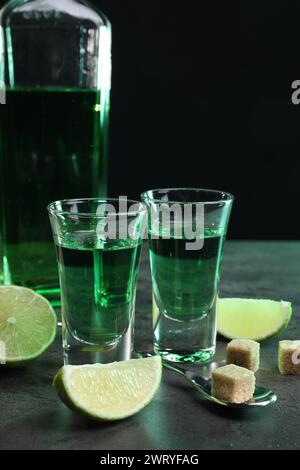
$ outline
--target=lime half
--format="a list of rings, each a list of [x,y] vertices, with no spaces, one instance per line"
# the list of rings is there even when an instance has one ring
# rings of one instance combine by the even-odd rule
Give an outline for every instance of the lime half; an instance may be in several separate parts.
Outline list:
[[[161,357],[156,356],[149,358],[132,360],[105,365],[99,364],[79,366],[65,366],[60,369],[54,379],[53,385],[66,405],[84,414],[93,419],[103,421],[112,421],[124,419],[137,413],[150,403],[161,384],[162,368]]]
[[[34,360],[44,353],[55,339],[57,326],[57,317],[52,307],[46,299],[30,289],[16,286],[0,286],[0,363],[9,366],[22,366]]]
[[[218,300],[217,314],[218,320],[218,333],[229,339],[250,339],[260,341],[279,335],[288,325],[292,315],[292,307],[291,303],[284,301],[278,302],[270,300],[243,299],[233,298],[224,298]]]

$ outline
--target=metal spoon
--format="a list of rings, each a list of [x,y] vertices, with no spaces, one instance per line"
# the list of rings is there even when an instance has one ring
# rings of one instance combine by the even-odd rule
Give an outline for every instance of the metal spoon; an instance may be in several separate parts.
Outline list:
[[[248,408],[265,407],[277,401],[277,397],[275,393],[269,389],[262,387],[256,387],[253,399],[249,402],[241,404],[236,404],[223,401],[212,396],[211,391],[211,379],[200,375],[192,371],[186,370],[174,365],[163,359],[163,366],[168,369],[182,376],[207,400],[216,404],[230,408],[246,409]],[[212,370],[225,364],[212,363],[207,365],[211,375]],[[144,356],[151,356],[151,354],[141,354]]]
[[[203,377],[198,374],[191,371],[185,370],[173,365],[166,361],[163,362],[164,367],[171,370],[176,373],[182,375],[189,383],[193,385],[196,390],[206,399],[209,401],[222,406],[243,409],[251,407],[264,407],[276,402],[277,398],[276,394],[272,391],[266,388],[262,387],[256,387],[254,394],[253,400],[249,402],[242,404],[236,404],[223,401],[216,398],[212,396],[211,391],[211,379]]]

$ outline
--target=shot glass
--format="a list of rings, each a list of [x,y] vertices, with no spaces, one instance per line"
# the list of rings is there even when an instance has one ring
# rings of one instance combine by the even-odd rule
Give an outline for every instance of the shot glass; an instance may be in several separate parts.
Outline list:
[[[153,290],[153,313],[154,351],[170,361],[184,363],[203,363],[208,361],[215,355],[216,339],[216,308],[223,248],[230,214],[234,198],[231,194],[219,191],[200,189],[158,189],[142,193],[142,199],[148,207],[148,230]]]
[[[56,249],[61,292],[62,314],[62,328],[64,363],[73,365],[91,363],[108,363],[130,359],[133,348],[134,316],[137,279],[142,242],[147,216],[147,208],[140,202],[116,199],[75,199],[54,202],[48,206],[48,210]]]

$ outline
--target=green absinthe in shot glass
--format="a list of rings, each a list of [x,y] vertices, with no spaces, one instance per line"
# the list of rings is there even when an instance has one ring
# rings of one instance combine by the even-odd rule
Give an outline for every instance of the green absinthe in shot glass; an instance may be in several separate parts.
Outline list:
[[[88,237],[86,243],[78,245],[72,236],[72,240],[64,239],[63,246],[56,245],[61,284],[62,306],[64,314],[64,324],[70,334],[79,342],[79,346],[88,348],[95,346],[98,351],[105,350],[115,345],[126,332],[134,315],[135,285],[141,249],[141,243],[133,240],[118,240],[105,242],[101,239],[91,247]],[[69,345],[65,344],[66,349]]]
[[[149,207],[149,239],[153,292],[153,314],[154,350],[170,361],[199,363],[208,361],[214,356],[216,344],[216,309],[223,249],[233,197],[229,194],[217,191],[190,189],[164,189],[150,191],[142,195],[143,200]],[[185,228],[198,226],[198,207],[201,207],[201,224],[200,229],[187,234]],[[188,206],[193,209],[190,219],[183,217]],[[166,207],[171,215],[168,221],[164,218]],[[175,205],[180,209],[179,214],[175,210]]]
[[[57,256],[61,292],[63,351],[65,364],[110,363],[130,359],[133,348],[133,340],[137,278],[143,235],[145,227],[147,211],[145,206],[139,202],[126,200],[130,206],[128,210],[120,207],[120,200],[112,199],[72,199],[53,202],[48,208]]]
[[[186,250],[187,239],[172,237],[168,239],[158,238],[150,241],[150,253],[155,295],[163,313],[169,318],[180,322],[200,320],[210,312],[215,302],[216,293],[219,275],[223,242],[223,235],[221,231],[206,229],[204,233],[204,244],[202,250],[190,251]]]
[[[217,293],[222,255],[224,236],[223,232],[207,228],[204,233],[204,244],[201,250],[193,251],[186,251],[186,245],[189,241],[184,238],[156,239],[150,240],[150,255],[153,279],[153,289],[155,301],[158,308],[154,312],[153,324],[154,332],[154,347],[156,351],[179,362],[187,360],[193,362],[205,362],[213,356],[215,351],[216,321],[216,309]]]

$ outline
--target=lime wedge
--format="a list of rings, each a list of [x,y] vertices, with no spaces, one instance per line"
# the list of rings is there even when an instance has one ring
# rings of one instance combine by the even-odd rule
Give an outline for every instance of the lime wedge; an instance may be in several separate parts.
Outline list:
[[[105,365],[99,364],[79,366],[63,366],[54,378],[53,385],[60,397],[68,407],[80,412],[95,420],[106,421],[112,421],[124,419],[137,413],[151,402],[160,385],[162,373],[162,362],[159,356],[149,358],[132,360]]]
[[[217,313],[218,323],[218,333],[229,339],[250,339],[260,341],[279,335],[288,325],[292,315],[292,304],[284,301],[278,302],[270,300],[265,300],[229,298],[218,299]]]
[[[15,286],[0,286],[0,363],[9,366],[22,366],[34,360],[46,351],[55,338],[57,326],[57,318],[55,313],[48,301],[43,297],[31,290],[26,288]]]

